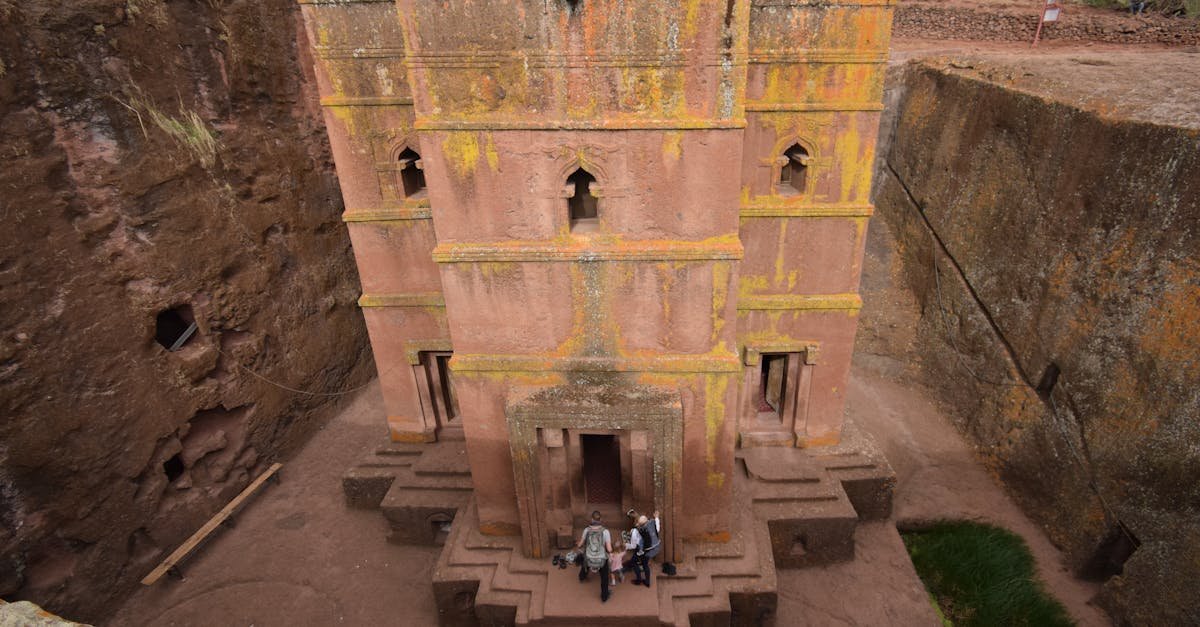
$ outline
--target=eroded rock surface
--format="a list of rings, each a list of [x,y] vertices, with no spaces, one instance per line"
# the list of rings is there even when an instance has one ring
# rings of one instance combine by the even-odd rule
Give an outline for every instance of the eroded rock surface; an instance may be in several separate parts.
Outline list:
[[[918,359],[925,378],[1022,504],[1066,553],[1078,573],[1107,582],[1098,600],[1118,621],[1136,624],[1184,624],[1200,620],[1194,582],[1200,577],[1200,426],[1200,360],[1200,231],[1200,144],[1194,128],[1195,106],[1144,88],[1137,95],[1121,96],[1122,88],[1139,80],[1127,63],[1074,63],[1107,83],[1104,87],[1081,91],[1082,82],[1059,88],[1074,60],[1004,63],[962,59],[914,65],[892,76],[898,121],[880,175],[877,217],[897,239],[894,263],[917,298],[920,317],[912,340],[891,346]],[[1176,126],[1162,115],[1144,119],[1150,106],[1185,109]],[[885,354],[889,347],[866,345]]]
[[[248,371],[295,389],[327,394],[361,385],[373,370],[357,306],[358,282],[340,214],[341,202],[304,50],[297,47],[298,10],[289,0],[182,2],[155,0],[93,0],[69,3],[0,1],[0,209],[6,224],[0,236],[0,495],[0,596],[34,600],[53,611],[84,620],[100,619],[116,599],[266,466],[305,439],[336,404],[337,396],[300,394],[271,385]],[[167,350],[194,320],[198,329],[176,352]]]

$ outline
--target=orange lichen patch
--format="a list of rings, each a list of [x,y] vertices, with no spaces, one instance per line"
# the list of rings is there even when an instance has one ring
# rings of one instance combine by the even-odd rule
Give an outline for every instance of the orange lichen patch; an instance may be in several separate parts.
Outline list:
[[[390,431],[390,438],[392,442],[409,443],[428,443],[436,441],[436,437],[434,433],[429,433],[417,431],[403,431],[392,428]],[[394,420],[389,416],[389,424]],[[410,422],[405,424],[412,424]]]
[[[1180,381],[1200,381],[1200,302],[1200,264],[1188,259],[1183,265],[1172,265],[1165,282],[1171,286],[1157,300],[1153,308],[1145,315],[1142,326],[1144,330],[1139,339],[1139,346],[1164,369],[1175,370]]]
[[[1142,446],[1151,441],[1162,427],[1158,408],[1148,406],[1145,399],[1145,382],[1140,380],[1135,372],[1127,369],[1113,371],[1105,397],[1105,406],[1114,409],[1089,422],[1088,433],[1088,449],[1095,455],[1110,456],[1112,451]]]
[[[491,536],[521,536],[521,529],[519,525],[505,522],[488,522],[480,521],[479,526],[479,530],[482,535]]]

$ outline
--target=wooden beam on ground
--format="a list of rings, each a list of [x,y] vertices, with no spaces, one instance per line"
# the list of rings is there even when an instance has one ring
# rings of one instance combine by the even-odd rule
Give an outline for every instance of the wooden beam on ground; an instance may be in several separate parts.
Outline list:
[[[152,585],[168,572],[176,569],[177,565],[186,559],[214,530],[220,526],[242,506],[246,500],[260,489],[268,480],[273,478],[281,467],[282,463],[274,463],[259,476],[212,518],[171,554],[140,582],[144,585]]]

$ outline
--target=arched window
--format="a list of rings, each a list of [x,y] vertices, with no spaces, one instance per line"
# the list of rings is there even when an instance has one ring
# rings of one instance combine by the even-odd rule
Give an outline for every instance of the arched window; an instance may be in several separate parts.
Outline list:
[[[807,182],[807,168],[810,158],[808,152],[797,143],[788,148],[780,159],[781,167],[778,185],[778,193],[788,195],[805,193]]]
[[[582,232],[595,230],[598,225],[598,198],[592,193],[591,185],[597,181],[592,175],[582,168],[578,168],[567,178],[567,187],[571,192],[568,203],[571,230]]]
[[[410,148],[406,148],[398,157],[400,185],[405,198],[411,198],[424,191],[426,186],[420,155]]]

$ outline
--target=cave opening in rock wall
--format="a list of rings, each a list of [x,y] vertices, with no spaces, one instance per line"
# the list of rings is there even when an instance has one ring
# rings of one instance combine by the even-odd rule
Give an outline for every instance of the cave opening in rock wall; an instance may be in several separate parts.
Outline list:
[[[163,470],[169,481],[173,482],[180,477],[184,473],[186,469],[180,454],[177,454],[163,462]]]
[[[198,328],[192,308],[187,304],[162,311],[156,316],[155,339],[159,345],[171,352],[179,350],[193,339]]]

